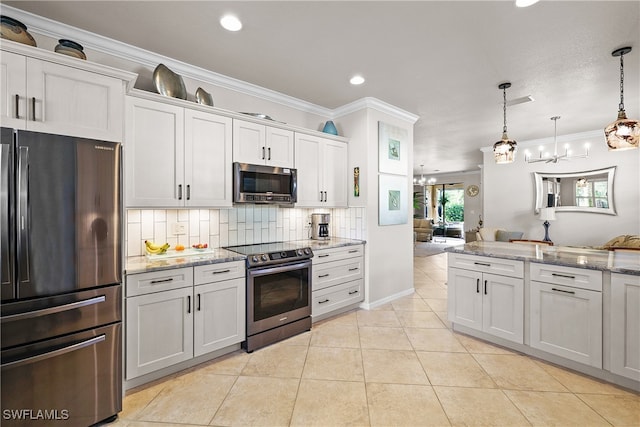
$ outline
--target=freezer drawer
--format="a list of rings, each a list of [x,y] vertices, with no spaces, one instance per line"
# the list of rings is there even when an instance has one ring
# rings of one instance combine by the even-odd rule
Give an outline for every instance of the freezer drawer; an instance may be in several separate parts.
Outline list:
[[[0,309],[2,314],[1,319],[1,341],[3,350],[12,347],[88,329],[120,321],[122,317],[122,286],[118,284],[100,288],[51,297],[1,304]]]
[[[35,425],[60,426],[88,426],[110,417],[121,411],[122,406],[121,322],[116,324],[8,350],[2,351],[1,384],[2,426],[31,426]]]

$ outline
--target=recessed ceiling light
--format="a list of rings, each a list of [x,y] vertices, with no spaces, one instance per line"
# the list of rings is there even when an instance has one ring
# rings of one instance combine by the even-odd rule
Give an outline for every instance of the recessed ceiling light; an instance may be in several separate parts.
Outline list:
[[[517,7],[527,7],[532,5],[538,2],[540,0],[516,0],[515,3]]]
[[[360,75],[355,75],[350,79],[350,83],[353,85],[360,85],[364,83],[365,81],[364,77],[363,77]]]
[[[236,16],[232,15],[225,15],[220,19],[220,23],[223,28],[229,31],[238,31],[243,28],[242,27],[242,23],[241,22]]]

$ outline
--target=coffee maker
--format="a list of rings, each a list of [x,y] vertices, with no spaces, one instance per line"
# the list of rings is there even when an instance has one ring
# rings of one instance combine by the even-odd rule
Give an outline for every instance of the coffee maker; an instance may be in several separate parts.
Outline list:
[[[313,213],[311,216],[311,239],[318,240],[325,240],[329,239],[329,230],[330,214]]]

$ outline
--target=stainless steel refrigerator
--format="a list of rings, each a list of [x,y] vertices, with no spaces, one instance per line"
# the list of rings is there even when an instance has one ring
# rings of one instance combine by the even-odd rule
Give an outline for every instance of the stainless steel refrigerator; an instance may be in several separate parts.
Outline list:
[[[1,290],[1,403],[0,422],[3,426],[20,425],[42,425],[87,426],[116,416],[122,405],[122,363],[121,210],[120,182],[121,146],[116,143],[1,128],[0,176]]]

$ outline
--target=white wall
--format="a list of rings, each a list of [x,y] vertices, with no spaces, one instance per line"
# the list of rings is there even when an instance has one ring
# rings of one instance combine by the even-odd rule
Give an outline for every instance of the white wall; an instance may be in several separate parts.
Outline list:
[[[336,119],[336,123],[340,123],[351,138],[349,150],[351,172],[354,166],[360,166],[361,197],[357,198],[350,196],[350,202],[366,207],[367,241],[365,256],[366,279],[364,307],[375,307],[399,296],[413,293],[413,258],[412,191],[413,187],[411,173],[407,173],[407,216],[405,224],[384,226],[378,225],[378,122],[382,121],[388,124],[408,129],[408,145],[407,150],[410,154],[407,159],[407,170],[410,171],[413,163],[413,123],[397,118],[374,109],[369,108]]]
[[[577,212],[556,212],[556,221],[552,222],[549,231],[551,240],[557,245],[598,246],[616,236],[623,234],[640,234],[640,150],[608,152],[602,131],[594,131],[574,136],[565,136],[578,151],[583,142],[590,142],[590,156],[584,159],[573,159],[557,163],[525,163],[524,158],[524,148],[536,144],[524,142],[520,144],[517,160],[513,163],[499,165],[495,163],[490,149],[484,150],[483,185],[481,191],[484,207],[484,222],[486,227],[500,227],[505,229],[523,231],[526,239],[541,239],[545,236],[542,223],[534,212],[535,202],[535,187],[533,172],[550,173],[562,173],[588,171],[613,166],[617,166],[614,181],[614,199],[617,216]]]

